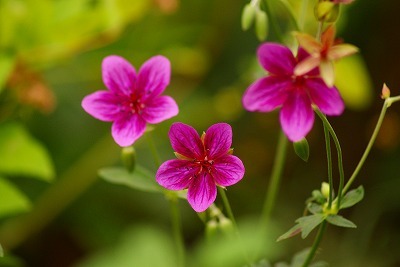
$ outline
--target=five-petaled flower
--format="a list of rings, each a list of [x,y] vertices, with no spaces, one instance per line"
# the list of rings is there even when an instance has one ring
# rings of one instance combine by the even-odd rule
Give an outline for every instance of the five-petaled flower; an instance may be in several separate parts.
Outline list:
[[[297,65],[294,71],[296,75],[303,75],[318,66],[322,78],[329,87],[333,87],[335,78],[334,71],[334,61],[353,54],[357,52],[358,48],[351,44],[335,43],[335,27],[332,25],[326,29],[322,35],[321,42],[318,41],[310,35],[303,33],[295,33],[295,34],[300,46],[306,50],[311,55]]]
[[[190,126],[182,123],[173,123],[168,134],[173,148],[178,159],[169,160],[163,163],[159,168],[156,174],[156,179],[159,184],[164,187],[171,190],[179,190],[188,189],[187,198],[189,203],[196,212],[203,212],[215,201],[217,193],[216,186],[225,187],[235,184],[243,178],[245,169],[241,160],[237,157],[232,155],[232,129],[230,125],[225,123],[214,124],[200,137],[196,130]]]
[[[83,109],[88,113],[99,120],[113,122],[112,129],[112,135],[116,143],[123,147],[132,145],[137,139],[143,135],[146,127],[146,123],[154,124],[159,123],[178,114],[178,107],[173,98],[161,95],[170,81],[170,63],[168,59],[162,56],[155,56],[146,61],[137,74],[134,67],[122,57],[113,55],[105,58],[102,63],[102,75],[104,84],[109,90],[97,91],[85,97],[82,102]]]
[[[312,128],[314,120],[313,104],[317,106],[325,115],[340,115],[344,109],[344,104],[338,91],[335,87],[328,87],[320,77],[317,69],[314,69],[302,75],[295,75],[294,70],[297,64],[310,55],[300,48],[295,58],[290,49],[282,45],[274,43],[265,43],[259,46],[257,53],[259,61],[263,68],[269,72],[268,76],[259,79],[249,86],[243,97],[243,106],[249,111],[269,112],[281,106],[280,116],[280,120],[283,131],[291,141],[299,141],[305,137]]]

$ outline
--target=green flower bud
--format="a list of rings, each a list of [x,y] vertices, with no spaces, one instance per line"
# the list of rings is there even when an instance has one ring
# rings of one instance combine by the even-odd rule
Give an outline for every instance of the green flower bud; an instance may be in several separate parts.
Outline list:
[[[234,231],[234,227],[232,221],[229,219],[225,217],[223,217],[219,219],[219,227],[222,231],[224,233],[228,235],[233,235]]]
[[[243,8],[241,20],[242,28],[245,31],[249,29],[253,22],[255,17],[256,12],[256,8],[250,3],[249,3]]]
[[[214,238],[218,235],[218,222],[214,219],[211,220],[206,223],[205,232],[205,234],[207,239],[210,240]]]
[[[257,38],[261,41],[265,40],[268,34],[268,19],[267,14],[263,11],[259,9],[257,11],[256,9],[255,20],[255,30]]]
[[[324,182],[323,182],[321,186],[321,192],[323,196],[327,199],[329,199],[330,191],[330,187],[328,183]]]
[[[335,22],[338,18],[340,11],[340,5],[329,1],[323,1],[318,3],[315,7],[315,15],[318,21],[326,22],[331,23]]]
[[[309,155],[309,146],[307,141],[304,137],[302,140],[293,143],[295,153],[303,160],[306,162],[308,161]]]
[[[128,146],[130,147],[123,147],[121,153],[121,159],[123,164],[127,170],[129,172],[133,172],[135,167],[136,159],[136,154],[135,150],[133,146]]]

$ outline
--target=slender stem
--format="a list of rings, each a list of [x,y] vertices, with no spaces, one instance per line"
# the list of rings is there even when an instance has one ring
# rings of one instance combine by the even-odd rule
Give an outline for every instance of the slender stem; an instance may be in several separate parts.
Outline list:
[[[301,10],[298,22],[299,27],[301,31],[304,31],[305,24],[305,20],[307,12],[308,4],[309,0],[303,0],[302,3]]]
[[[153,155],[154,163],[155,163],[157,167],[161,165],[161,161],[157,151],[156,147],[154,143],[154,141],[151,135],[151,132],[150,132],[146,134],[147,140],[151,151],[152,157]]]
[[[172,199],[171,197],[170,202],[170,209],[172,225],[173,230],[173,234],[177,249],[178,257],[178,267],[184,267],[185,265],[185,253],[184,242],[182,234],[182,230],[181,220],[178,203],[178,199],[176,198]]]
[[[323,22],[319,22],[318,25],[316,36],[316,39],[319,41],[321,41],[322,32],[323,26]]]
[[[384,118],[388,107],[390,107],[391,104],[395,102],[400,101],[400,96],[396,96],[398,97],[390,97],[386,99],[383,105],[381,112],[374,130],[372,135],[366,148],[360,160],[353,173],[346,184],[343,190],[342,194],[345,194],[349,189],[351,185],[360,171],[367,158],[369,154],[373,144],[375,141],[381,127]]]
[[[237,226],[236,221],[233,214],[230,204],[225,191],[223,188],[219,187],[218,186],[218,191],[221,197],[228,216],[234,225],[237,231]]]
[[[302,267],[306,267],[309,266],[309,265],[313,259],[321,241],[325,231],[327,224],[326,220],[324,220],[321,224],[319,228],[318,232],[311,249],[307,257],[302,266]]]
[[[270,6],[269,1],[271,0],[266,0],[264,1],[265,5],[265,8],[266,12],[270,18],[271,26],[276,36],[276,37],[280,43],[284,43],[284,39],[282,35],[281,31],[275,18]]]
[[[326,145],[327,159],[328,178],[329,184],[329,191],[328,208],[331,208],[332,204],[333,196],[333,186],[332,167],[332,158],[331,153],[330,136],[329,131],[325,124],[324,125],[324,133]]]
[[[338,196],[337,207],[340,207],[341,197],[342,199],[342,193],[344,182],[344,172],[343,165],[342,152],[339,141],[335,132],[333,128],[325,116],[320,110],[316,109],[315,108],[316,114],[320,117],[322,121],[329,131],[335,144],[337,151],[338,159],[339,179],[340,179],[339,183]]]
[[[289,17],[294,26],[296,31],[299,31],[300,29],[300,25],[298,23],[298,19],[297,21],[295,13],[292,7],[288,1],[289,0],[280,0],[280,1],[284,6],[288,12],[289,13]]]
[[[286,152],[288,141],[286,137],[282,131],[281,131],[279,136],[276,154],[268,187],[261,217],[261,223],[265,226],[268,222],[270,218],[272,210],[275,204],[282,174],[286,156]]]

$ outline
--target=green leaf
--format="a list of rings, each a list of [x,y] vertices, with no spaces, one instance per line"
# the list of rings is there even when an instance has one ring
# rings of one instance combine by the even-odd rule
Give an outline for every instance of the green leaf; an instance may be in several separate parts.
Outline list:
[[[0,257],[3,257],[4,256],[4,252],[2,247],[0,243]]]
[[[347,219],[346,219],[340,215],[329,215],[326,219],[329,223],[340,227],[353,228],[357,228],[357,227],[354,223]]]
[[[315,214],[313,215],[305,216],[298,219],[295,221],[301,226],[302,232],[301,236],[304,240],[309,234],[309,233],[321,223],[324,221],[325,217],[325,215],[323,214]]]
[[[307,206],[307,210],[308,208],[309,212],[313,214],[322,213],[322,206],[316,203],[309,203]]]
[[[13,56],[8,55],[4,54],[0,54],[0,93],[4,88],[4,86],[14,67],[15,61],[15,57]]]
[[[15,215],[15,214],[29,211],[31,207],[31,204],[28,198],[23,194],[12,184],[4,178],[0,177],[0,194],[1,198],[0,205],[0,218],[2,218],[11,215]]]
[[[162,188],[156,183],[155,178],[155,174],[153,174],[149,171],[138,165],[137,164],[133,172],[128,172],[125,168],[119,167],[111,167],[100,169],[99,172],[100,177],[109,182],[115,184],[124,185],[137,190],[148,192],[162,192]]]
[[[300,233],[301,233],[302,229],[300,225],[298,224],[297,224],[294,226],[285,233],[278,238],[277,241],[278,242],[282,240],[290,238]]]
[[[8,123],[0,126],[0,173],[6,175],[22,175],[47,181],[51,181],[54,176],[54,171],[52,163],[47,151],[40,143],[30,136],[23,126],[17,123]]]
[[[307,141],[304,137],[303,139],[297,142],[294,142],[293,145],[295,153],[304,161],[307,162],[309,157],[309,146]]]
[[[356,204],[362,200],[364,196],[364,191],[363,186],[359,186],[358,188],[350,191],[343,197],[340,205],[340,209],[342,209],[350,207]]]

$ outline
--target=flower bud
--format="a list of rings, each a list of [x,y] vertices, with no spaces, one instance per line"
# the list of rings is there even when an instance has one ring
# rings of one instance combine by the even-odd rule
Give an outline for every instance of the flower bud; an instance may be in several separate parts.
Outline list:
[[[338,18],[340,11],[340,5],[334,3],[334,2],[327,1],[323,1],[316,4],[315,9],[315,15],[318,21],[331,23],[335,22]]]
[[[321,192],[323,196],[327,199],[329,199],[330,193],[330,187],[328,183],[324,182],[323,182],[321,186]]]
[[[386,99],[390,97],[390,90],[384,82],[383,86],[381,96],[382,99]]]
[[[207,239],[210,240],[214,238],[218,235],[218,222],[214,219],[211,220],[206,223],[205,232],[205,234]]]
[[[245,31],[249,29],[253,22],[255,17],[256,11],[256,10],[255,6],[250,3],[249,3],[243,8],[241,20],[242,29]]]
[[[265,40],[268,34],[268,19],[267,14],[263,11],[259,9],[256,11],[255,18],[255,30],[257,38],[261,41]]]
[[[294,142],[293,144],[295,152],[300,158],[306,162],[308,161],[309,155],[309,146],[307,141],[304,137],[303,139],[297,142]]]
[[[228,235],[233,235],[234,231],[234,227],[232,221],[229,219],[225,217],[223,217],[219,219],[219,227],[222,231],[224,233]]]
[[[133,146],[129,146],[127,147],[123,147],[121,153],[121,159],[123,164],[127,170],[129,172],[133,172],[134,168],[135,168],[136,158],[136,154],[135,150]]]

